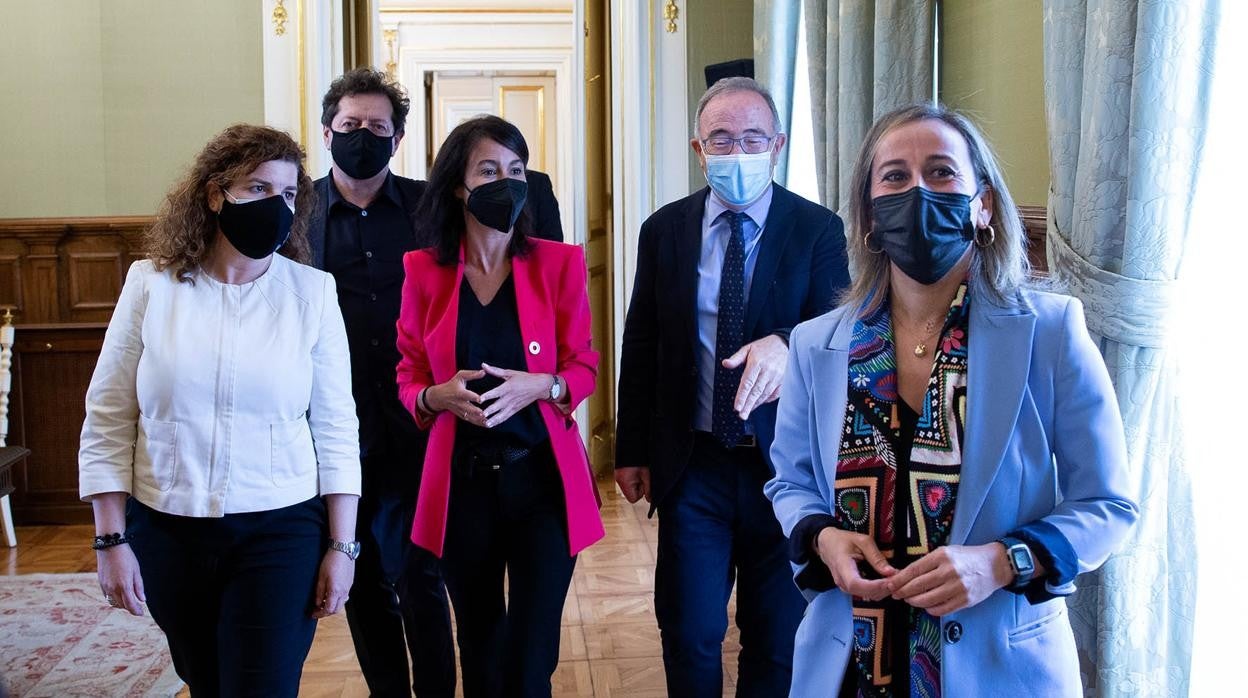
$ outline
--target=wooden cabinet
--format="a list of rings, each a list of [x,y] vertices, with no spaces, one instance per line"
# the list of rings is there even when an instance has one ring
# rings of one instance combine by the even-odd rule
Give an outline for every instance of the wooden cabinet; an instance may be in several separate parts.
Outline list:
[[[1042,206],[1020,206],[1019,208],[1028,244],[1028,256],[1034,273],[1038,276],[1048,276],[1046,243],[1047,225],[1047,209]]]
[[[142,233],[152,220],[146,217],[57,219],[0,219],[0,307],[11,307],[16,317],[9,444],[28,447],[32,453],[14,466],[12,503],[15,523],[82,523],[91,521],[91,508],[78,499],[77,458],[79,436],[85,413],[85,393],[102,344],[104,333],[130,263],[141,258]]]

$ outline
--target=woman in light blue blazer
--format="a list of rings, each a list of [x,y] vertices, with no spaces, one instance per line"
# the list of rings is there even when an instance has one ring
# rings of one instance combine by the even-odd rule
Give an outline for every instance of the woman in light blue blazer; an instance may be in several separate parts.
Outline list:
[[[795,328],[771,454],[777,473],[765,488],[791,544],[797,582],[811,602],[796,638],[792,696],[1073,696],[1081,693],[1075,646],[1064,603],[1076,575],[1097,567],[1119,546],[1137,516],[1118,407],[1104,364],[1086,331],[1078,300],[1023,287],[1028,275],[1022,224],[993,155],[976,128],[965,118],[936,105],[920,105],[885,114],[870,130],[853,171],[848,242],[855,279],[842,307]]]

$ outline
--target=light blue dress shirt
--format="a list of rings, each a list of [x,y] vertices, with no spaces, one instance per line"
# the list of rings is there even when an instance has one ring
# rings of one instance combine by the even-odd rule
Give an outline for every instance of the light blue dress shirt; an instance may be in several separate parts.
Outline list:
[[[698,386],[693,425],[696,430],[711,432],[720,277],[731,229],[728,218],[721,215],[731,210],[711,191],[707,198],[702,224],[701,254],[698,266],[697,317],[698,342],[695,349],[698,372]],[[743,228],[745,263],[744,297],[748,308],[754,269],[773,194],[773,187],[769,184],[764,193],[744,210],[748,217]],[[746,433],[753,433],[747,422]]]

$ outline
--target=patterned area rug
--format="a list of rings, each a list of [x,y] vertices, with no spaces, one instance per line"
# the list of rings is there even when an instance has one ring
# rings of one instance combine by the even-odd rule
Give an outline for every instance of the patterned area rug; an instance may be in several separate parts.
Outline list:
[[[14,698],[77,696],[174,696],[183,685],[174,672],[164,636],[149,615],[134,617],[123,611],[111,609],[104,604],[95,573],[79,574],[37,574],[0,577],[0,679]]]

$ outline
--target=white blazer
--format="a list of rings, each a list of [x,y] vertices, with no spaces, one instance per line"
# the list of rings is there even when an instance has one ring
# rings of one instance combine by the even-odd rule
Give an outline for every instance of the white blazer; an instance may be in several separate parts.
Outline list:
[[[158,272],[148,260],[133,263],[110,322],[88,392],[79,458],[80,496],[123,490],[155,510],[182,516],[218,517],[231,513],[271,510],[295,504],[320,494],[360,494],[358,422],[352,396],[347,339],[332,276],[275,254],[269,269],[256,280],[242,285],[223,284],[198,271],[193,282],[177,282],[171,270]]]
[[[1079,573],[1099,567],[1122,542],[1139,515],[1134,498],[1139,480],[1130,473],[1118,404],[1102,358],[1088,335],[1079,300],[1050,293],[1022,291],[1017,305],[1002,308],[981,295],[973,296],[969,322],[968,400],[961,475],[950,539],[952,545],[987,544],[1022,525],[1042,519],[1060,531],[1076,555]],[[843,307],[799,325],[791,334],[789,358],[771,455],[777,474],[765,487],[786,536],[808,514],[830,514],[847,396],[848,358],[855,316]],[[975,606],[942,617],[941,682],[944,696],[1079,696],[1081,691],[1076,648],[1062,596],[1033,605],[1021,595],[1000,589]],[[792,697],[837,696],[853,641],[851,599],[837,588],[820,593],[805,591],[810,604],[796,635]],[[1053,594],[1071,594],[1072,584],[1048,589]]]

